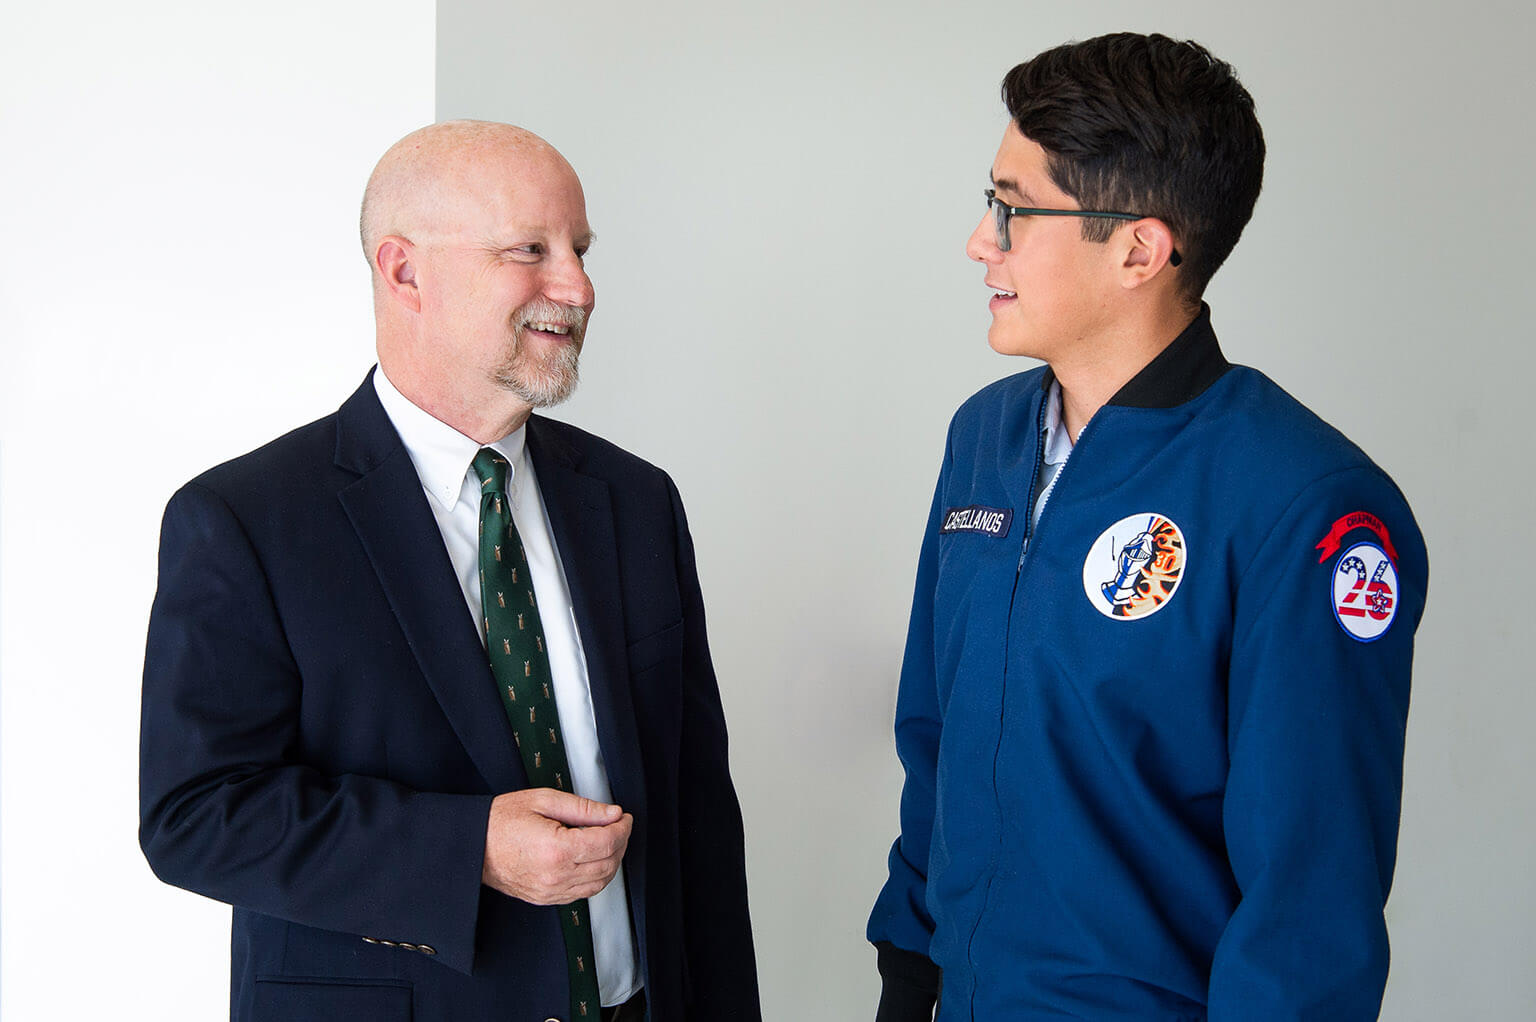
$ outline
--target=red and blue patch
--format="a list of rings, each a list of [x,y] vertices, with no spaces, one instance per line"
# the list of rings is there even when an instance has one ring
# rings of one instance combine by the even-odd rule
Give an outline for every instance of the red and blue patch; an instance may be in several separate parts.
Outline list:
[[[1371,642],[1385,635],[1395,618],[1398,601],[1397,557],[1387,528],[1375,515],[1357,510],[1334,521],[1329,533],[1315,546],[1320,552],[1319,564],[1338,553],[1330,579],[1330,598],[1336,619],[1346,633],[1359,642]],[[1374,541],[1357,542],[1339,552],[1347,533],[1363,529],[1374,535]]]

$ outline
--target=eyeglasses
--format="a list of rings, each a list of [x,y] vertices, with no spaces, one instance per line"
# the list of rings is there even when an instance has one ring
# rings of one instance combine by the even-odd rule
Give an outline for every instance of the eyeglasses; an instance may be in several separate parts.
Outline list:
[[[984,189],[988,208],[994,215],[995,237],[997,248],[1004,253],[1011,250],[1009,222],[1013,216],[1042,216],[1089,217],[1128,221],[1145,219],[1144,215],[1122,212],[1041,208],[1029,207],[1013,207],[996,198],[995,189]],[[1176,248],[1171,254],[1169,260],[1170,265],[1177,267],[1183,260]]]

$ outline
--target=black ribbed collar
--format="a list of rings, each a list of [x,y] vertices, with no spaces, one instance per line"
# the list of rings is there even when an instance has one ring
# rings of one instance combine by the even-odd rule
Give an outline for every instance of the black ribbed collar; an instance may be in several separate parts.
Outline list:
[[[1109,405],[1144,408],[1171,408],[1192,400],[1204,392],[1232,366],[1222,353],[1211,325],[1209,305],[1202,303],[1199,314],[1171,343],[1129,381],[1108,401]],[[1055,377],[1049,367],[1041,380],[1042,390],[1048,390]]]

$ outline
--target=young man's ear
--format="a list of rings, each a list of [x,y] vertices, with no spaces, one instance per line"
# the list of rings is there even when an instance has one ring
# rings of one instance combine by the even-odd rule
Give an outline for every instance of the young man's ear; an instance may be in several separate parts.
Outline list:
[[[421,307],[420,295],[416,278],[416,268],[414,260],[414,245],[407,239],[393,235],[382,238],[376,249],[374,259],[375,267],[391,300],[399,302],[413,312],[419,312]]]
[[[1167,225],[1158,219],[1148,217],[1130,224],[1122,270],[1122,285],[1127,288],[1139,287],[1163,272],[1173,272],[1178,261],[1173,236]]]

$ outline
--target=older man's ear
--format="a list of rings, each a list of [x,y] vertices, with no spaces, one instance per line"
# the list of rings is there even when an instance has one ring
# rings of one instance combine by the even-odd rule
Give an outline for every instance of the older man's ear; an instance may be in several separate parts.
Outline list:
[[[375,269],[385,291],[392,300],[398,302],[413,312],[419,312],[421,305],[419,291],[417,285],[413,243],[403,237],[389,236],[381,240],[374,257]]]

